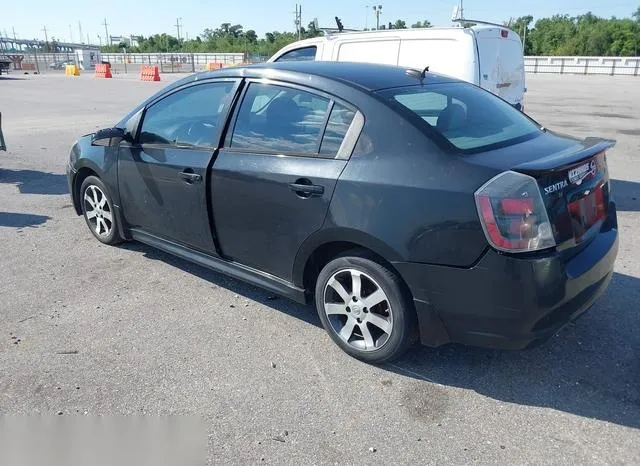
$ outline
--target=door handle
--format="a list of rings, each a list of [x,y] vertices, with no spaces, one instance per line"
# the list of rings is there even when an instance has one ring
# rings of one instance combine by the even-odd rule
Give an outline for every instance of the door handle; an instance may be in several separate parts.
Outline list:
[[[309,180],[309,184],[301,183],[299,179],[298,182],[289,184],[289,188],[297,194],[303,197],[309,197],[313,195],[322,195],[324,192],[324,186],[310,184]]]
[[[199,174],[195,173],[191,171],[185,171],[187,170],[180,172],[180,175],[183,180],[190,184],[192,183],[199,182],[202,180],[202,176]]]

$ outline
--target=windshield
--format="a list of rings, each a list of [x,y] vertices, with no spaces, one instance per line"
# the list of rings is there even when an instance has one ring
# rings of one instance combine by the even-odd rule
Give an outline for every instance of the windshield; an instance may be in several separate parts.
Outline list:
[[[516,142],[527,136],[533,136],[540,133],[540,128],[531,120],[507,103],[488,92],[466,83],[443,83],[390,89],[379,92],[384,96],[400,104],[423,119],[426,123],[458,149],[467,150],[476,150],[497,144],[508,145],[511,141]]]

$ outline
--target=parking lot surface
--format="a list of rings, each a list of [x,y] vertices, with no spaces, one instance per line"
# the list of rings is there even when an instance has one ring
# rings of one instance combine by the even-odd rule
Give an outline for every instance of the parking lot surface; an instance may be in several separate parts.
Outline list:
[[[101,80],[85,75],[79,77],[15,75],[0,79],[0,105],[8,151],[0,156],[0,413],[73,416],[119,414],[200,416],[206,424],[207,462],[230,464],[490,464],[640,464],[640,100],[639,79],[602,76],[529,76],[525,111],[549,128],[577,136],[604,136],[619,141],[608,154],[613,189],[618,203],[621,240],[615,275],[607,292],[586,315],[537,348],[524,351],[494,351],[452,345],[436,349],[417,347],[398,362],[377,368],[351,359],[329,340],[313,310],[136,243],[109,248],[96,241],[71,206],[64,171],[72,141],[78,136],[114,123],[134,105],[166,84],[166,76],[160,84],[127,78]]]

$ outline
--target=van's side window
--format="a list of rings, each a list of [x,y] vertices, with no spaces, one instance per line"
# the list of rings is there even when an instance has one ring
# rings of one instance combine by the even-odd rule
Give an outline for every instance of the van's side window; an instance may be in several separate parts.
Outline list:
[[[291,61],[311,61],[315,60],[317,46],[310,46],[308,47],[300,48],[289,51],[284,54],[275,60],[276,62]]]

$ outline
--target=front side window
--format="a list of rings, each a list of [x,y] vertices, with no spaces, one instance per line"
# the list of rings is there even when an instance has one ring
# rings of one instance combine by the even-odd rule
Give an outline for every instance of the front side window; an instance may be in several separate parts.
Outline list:
[[[330,102],[329,99],[301,90],[271,84],[251,83],[245,95],[237,117],[230,145],[231,148],[259,151],[310,154],[317,154],[321,136]]]
[[[509,104],[490,93],[465,83],[442,83],[399,88],[382,91],[381,94],[404,107],[417,115],[458,149],[476,151],[496,145],[509,145],[540,133],[540,129],[535,123]]]
[[[314,46],[307,47],[295,49],[285,53],[281,56],[276,59],[275,62],[294,61],[311,61],[315,60],[316,52],[317,48],[318,47]]]
[[[149,107],[145,114],[139,138],[140,144],[158,144],[188,147],[214,147],[218,125],[223,123],[220,120],[221,113],[230,98],[234,83],[229,81],[203,84],[189,87],[172,94]]]

